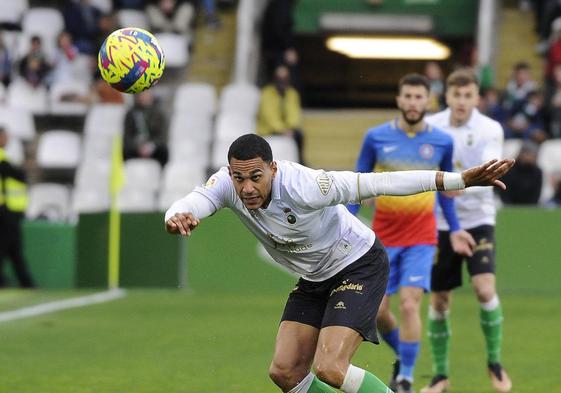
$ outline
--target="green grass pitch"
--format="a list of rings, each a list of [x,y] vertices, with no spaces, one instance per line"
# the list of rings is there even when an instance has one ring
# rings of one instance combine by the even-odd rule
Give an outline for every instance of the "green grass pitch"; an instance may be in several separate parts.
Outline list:
[[[273,393],[278,391],[267,376],[279,317],[294,279],[251,257],[255,242],[236,222],[235,217],[224,215],[209,220],[189,244],[191,287],[183,290],[129,290],[126,297],[115,301],[0,324],[0,392],[35,393],[142,393],[159,392],[212,393]],[[561,392],[559,377],[561,345],[558,332],[561,320],[559,303],[561,296],[558,231],[543,229],[558,226],[560,215],[546,212],[537,213],[529,210],[501,216],[498,237],[500,260],[498,280],[505,316],[504,363],[514,383],[513,393]],[[486,372],[483,339],[479,325],[477,303],[467,287],[454,294],[452,320],[451,379],[454,393],[492,392]],[[0,292],[0,312],[48,301],[93,293],[90,291],[33,291],[5,290]],[[366,368],[386,381],[389,376],[393,357],[386,345],[363,344],[354,359],[354,364]],[[431,377],[428,343],[424,334],[416,375],[415,390],[419,390]],[[241,255],[243,260],[235,261],[241,272],[234,277],[233,255]],[[427,313],[425,298],[423,316]]]

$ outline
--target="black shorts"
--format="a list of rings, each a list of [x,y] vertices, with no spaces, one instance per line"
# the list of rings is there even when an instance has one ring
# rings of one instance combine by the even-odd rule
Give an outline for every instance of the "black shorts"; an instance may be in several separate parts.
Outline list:
[[[343,326],[351,328],[360,333],[364,340],[379,344],[376,332],[376,315],[385,292],[387,284],[389,269],[388,257],[380,241],[377,238],[375,244],[360,258],[329,279],[319,282],[306,281],[302,277],[289,295],[281,321],[294,321],[313,326],[319,329],[329,326]]]
[[[462,263],[465,258],[467,261],[467,268],[470,276],[485,273],[495,273],[495,244],[494,227],[489,225],[483,225],[467,230],[473,237],[476,242],[476,246],[473,257],[467,257],[454,253],[449,238],[449,231],[439,231],[438,248],[437,255],[435,259],[435,263],[432,268],[431,285],[431,291],[447,291],[462,286]]]

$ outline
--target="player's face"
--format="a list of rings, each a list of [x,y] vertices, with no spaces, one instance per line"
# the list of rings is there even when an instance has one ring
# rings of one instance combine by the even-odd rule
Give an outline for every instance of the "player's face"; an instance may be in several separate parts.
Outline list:
[[[238,160],[234,158],[231,159],[229,168],[231,177],[237,194],[240,198],[247,209],[255,210],[267,206],[270,200],[272,185],[272,181],[277,171],[277,167],[275,162],[268,163],[259,157],[248,160]]]
[[[479,93],[477,85],[474,83],[464,86],[451,86],[447,89],[446,96],[446,101],[451,111],[452,122],[462,124],[466,123],[469,119],[474,108],[478,105],[479,99]]]
[[[398,108],[400,109],[403,120],[410,125],[415,125],[423,120],[429,101],[429,95],[427,89],[421,85],[402,85],[400,92],[396,99]]]

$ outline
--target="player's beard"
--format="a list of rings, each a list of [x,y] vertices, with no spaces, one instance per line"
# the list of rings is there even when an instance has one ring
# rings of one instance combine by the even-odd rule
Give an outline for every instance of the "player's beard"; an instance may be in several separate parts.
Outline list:
[[[426,111],[424,111],[420,112],[419,116],[415,118],[408,117],[407,112],[401,109],[400,112],[401,110],[402,117],[408,125],[413,126],[423,121]]]

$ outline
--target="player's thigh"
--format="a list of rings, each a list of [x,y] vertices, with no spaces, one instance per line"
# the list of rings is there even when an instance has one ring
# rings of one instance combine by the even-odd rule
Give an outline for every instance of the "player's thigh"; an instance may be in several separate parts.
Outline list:
[[[462,286],[462,266],[463,256],[455,253],[450,242],[448,231],[439,231],[438,236],[438,246],[434,260],[431,273],[431,291],[435,292],[448,291]]]
[[[469,257],[467,260],[467,267],[471,277],[481,274],[488,273],[494,274],[496,265],[495,250],[496,245],[495,242],[494,227],[489,225],[484,225],[469,230],[469,232],[473,237],[476,243],[473,256]]]
[[[388,268],[387,254],[377,241],[370,251],[358,260],[339,273],[334,277],[325,309],[325,313],[322,323],[322,329],[329,326],[340,326],[352,329],[359,333],[364,340],[378,343],[375,319],[387,286]]]
[[[401,255],[401,269],[400,286],[401,288],[408,287],[419,288],[426,292],[430,291],[431,273],[431,269],[433,264],[436,247],[433,245],[416,245],[407,247],[406,246]],[[416,293],[417,291],[412,291]]]
[[[355,330],[347,327],[339,326],[330,326],[321,329],[318,340],[318,343],[313,363],[315,368],[324,368],[334,364],[348,365],[352,357],[363,340],[363,337]]]
[[[282,321],[277,334],[274,353],[272,361],[271,368],[284,371],[291,374],[295,372],[300,372],[303,378],[309,372],[316,348],[320,330],[310,325],[292,321]]]
[[[386,295],[390,296],[396,294],[399,290],[400,281],[401,275],[401,255],[405,248],[401,247],[386,246],[386,250],[388,257],[390,269],[389,272],[387,289],[386,290]]]

